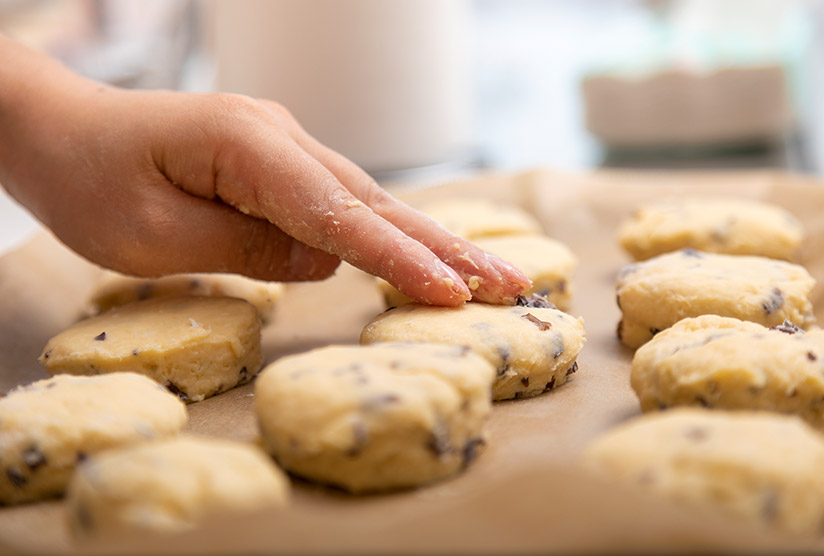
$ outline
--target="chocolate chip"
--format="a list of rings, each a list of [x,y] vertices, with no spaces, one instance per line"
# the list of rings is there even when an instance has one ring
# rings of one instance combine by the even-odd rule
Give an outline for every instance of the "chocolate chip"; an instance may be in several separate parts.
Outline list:
[[[167,381],[165,384],[166,388],[173,394],[177,396],[180,400],[185,401],[189,400],[189,395],[180,389],[177,385],[170,381]]]
[[[75,513],[77,525],[83,530],[88,531],[92,530],[94,525],[91,513],[86,504],[80,502],[75,508]]]
[[[539,319],[530,313],[527,313],[521,317],[525,319],[536,325],[540,331],[545,331],[551,329],[552,326],[551,323],[546,322]]]
[[[569,376],[574,373],[578,371],[578,365],[576,360],[568,370],[567,368],[566,375],[564,376]]]
[[[555,379],[554,377],[545,385],[544,392],[545,392],[553,389],[555,384]]]
[[[781,308],[785,302],[781,290],[778,288],[774,288],[768,295],[766,300],[762,302],[762,308],[767,315],[771,314]]]
[[[33,471],[47,462],[45,455],[36,447],[33,446],[22,452],[22,458],[25,464]]]
[[[553,337],[553,347],[552,345],[553,353],[553,359],[557,359],[561,355],[564,353],[565,349],[563,338],[563,336],[559,333]]]
[[[21,488],[29,481],[17,468],[11,467],[6,470],[7,477],[11,483],[15,488]]]
[[[50,356],[53,350],[49,349],[51,350],[46,351],[43,355],[44,360],[45,359],[48,359]]]
[[[798,333],[804,333],[801,329],[789,320],[785,320],[781,325],[770,327],[770,330],[775,330],[786,333],[792,335]]]
[[[762,517],[769,523],[775,522],[779,514],[780,499],[777,490],[770,488],[764,492],[761,511]]]
[[[366,411],[371,411],[381,409],[385,406],[395,404],[401,401],[401,397],[394,393],[388,393],[386,394],[381,394],[368,397],[361,403],[361,408]]]
[[[683,256],[697,258],[703,258],[703,254],[691,248],[686,248],[681,251],[681,252]]]
[[[649,484],[655,482],[657,475],[653,469],[649,468],[644,468],[638,476],[638,484]]]
[[[140,352],[139,349],[135,348],[132,352],[133,357],[134,356],[138,356]]]
[[[817,356],[812,352],[807,352],[807,357],[810,361],[814,361],[813,362],[817,360]]]
[[[202,283],[199,279],[195,278],[191,278],[189,282],[189,286],[191,291],[199,290],[198,289],[202,287]]]
[[[150,282],[144,282],[139,285],[136,289],[137,300],[142,301],[150,298],[154,294],[155,288],[154,283]]]
[[[347,451],[347,455],[351,457],[356,457],[362,453],[369,441],[369,434],[366,425],[359,419],[352,423],[353,446]]]
[[[502,360],[501,366],[497,369],[497,375],[499,378],[505,375],[509,368],[509,364],[508,360],[511,354],[509,347],[505,346],[498,346],[497,350]]]
[[[480,437],[472,437],[465,443],[463,451],[463,464],[465,468],[467,466],[478,457],[479,448],[485,445],[485,440]]]
[[[522,384],[525,388],[529,386],[529,377],[524,377],[520,379]]]
[[[427,441],[426,446],[437,458],[442,459],[453,450],[446,425],[442,423],[432,429]]]
[[[706,429],[701,427],[692,427],[684,432],[684,436],[693,441],[698,442],[702,442],[708,438],[708,433]]]
[[[94,340],[99,341],[105,341],[106,339],[106,332],[104,331],[98,335],[94,337]]]
[[[545,308],[556,309],[557,307],[553,303],[549,302],[545,295],[543,295],[536,293],[534,293],[527,297],[519,295],[516,301],[516,305],[531,308]]]

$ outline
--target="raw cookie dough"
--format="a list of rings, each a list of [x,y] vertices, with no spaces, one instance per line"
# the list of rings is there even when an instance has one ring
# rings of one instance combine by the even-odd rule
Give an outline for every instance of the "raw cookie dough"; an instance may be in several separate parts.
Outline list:
[[[118,373],[94,377],[58,376],[16,388],[0,400],[0,505],[19,503],[58,496],[62,494],[77,463],[102,450],[177,434],[187,420],[186,406],[164,388],[145,377],[131,373]]]
[[[578,261],[567,246],[556,240],[540,235],[518,235],[487,237],[475,240],[475,244],[486,252],[497,256],[519,267],[533,283],[533,287],[522,295],[538,293],[561,310],[568,310],[572,293],[572,275]],[[387,282],[376,278],[387,307],[396,307],[413,301]]]
[[[89,375],[121,371],[134,371],[151,377],[187,402],[194,402],[230,389],[251,379],[262,366],[260,320],[254,308],[243,300],[225,297],[175,296],[152,299],[128,304],[77,323],[51,339],[44,348],[40,361],[48,372]]]
[[[115,536],[118,532],[140,530],[169,531],[191,529],[208,517],[286,505],[290,486],[286,476],[261,449],[250,444],[218,439],[179,437],[106,452],[90,458],[79,465],[67,489],[66,503],[71,533],[77,538]]]
[[[273,315],[276,303],[282,294],[284,287],[282,283],[260,281],[233,274],[184,274],[172,275],[154,279],[132,277],[113,272],[107,271],[97,285],[90,299],[90,314],[98,314],[115,307],[146,299],[186,294],[190,295],[235,297],[246,300],[257,309],[263,322],[268,322]]]
[[[694,199],[655,204],[640,208],[620,229],[620,242],[623,248],[637,260],[644,260],[660,254],[686,248],[691,248],[701,251],[718,253],[762,256],[793,261],[797,259],[804,232],[800,223],[792,214],[780,207],[770,204],[748,199]]]
[[[418,344],[383,344],[371,346],[331,346],[280,359],[266,367],[255,383],[255,410],[265,447],[286,470],[311,480],[337,486],[355,493],[412,487],[446,477],[464,469],[484,446],[483,427],[491,409],[490,388],[496,372],[483,358],[462,347]]]
[[[472,241],[482,237],[509,235],[532,234],[539,234],[543,233],[542,227],[536,218],[524,210],[514,205],[498,203],[488,199],[474,198],[462,198],[460,199],[447,199],[427,204],[421,210],[453,233],[466,239]]]
[[[639,347],[658,333],[684,318],[710,314],[737,318],[769,326],[781,325],[786,319],[805,329],[814,321],[811,302],[808,298],[816,282],[803,267],[787,262],[753,256],[712,254],[686,249],[626,266],[619,274],[617,281],[617,303],[623,314],[618,326],[618,336],[625,345],[631,348]]]
[[[737,516],[798,533],[819,533],[824,517],[824,444],[821,435],[796,417],[764,412],[730,412],[690,408],[681,408],[646,415],[612,429],[590,445],[583,456],[586,466],[600,475],[661,494],[686,503],[712,505]]]
[[[576,359],[585,342],[584,322],[554,308],[537,295],[529,298],[519,298],[519,302],[526,305],[504,306],[471,303],[455,308],[436,307],[410,303],[384,312],[365,327],[361,335],[361,343],[366,344],[378,342],[425,342],[465,346],[480,354],[497,369],[497,378],[493,386],[493,400],[501,400],[534,396],[564,384],[569,376],[577,370]]]
[[[767,328],[754,323],[712,315],[684,319],[659,334],[636,351],[632,364],[631,384],[639,398],[642,410],[647,411],[673,406],[692,405],[730,409],[762,409],[798,415],[814,426],[824,430],[824,330],[814,329],[806,333],[789,322],[774,328]]]

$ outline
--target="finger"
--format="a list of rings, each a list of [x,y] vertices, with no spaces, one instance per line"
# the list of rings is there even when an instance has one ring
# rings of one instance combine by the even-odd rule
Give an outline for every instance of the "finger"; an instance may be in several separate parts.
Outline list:
[[[227,203],[245,208],[250,214],[261,214],[283,231],[307,244],[336,255],[362,270],[383,278],[414,299],[428,304],[456,306],[471,298],[470,292],[458,274],[425,246],[408,236],[356,198],[321,164],[302,149],[286,133],[274,133],[233,138],[233,148],[223,150],[216,166],[215,193]]]
[[[519,294],[531,287],[531,282],[520,269],[498,257],[488,254],[470,242],[451,233],[426,215],[401,202],[390,195],[359,167],[338,153],[327,148],[304,132],[298,132],[297,142],[326,167],[357,197],[381,216],[395,225],[406,234],[424,244],[448,265],[456,270],[478,300],[491,303],[513,303]]]
[[[152,197],[142,204],[145,208],[140,231],[131,235],[133,239],[120,250],[120,258],[111,262],[116,269],[133,275],[152,276],[183,272],[228,272],[241,274],[260,280],[287,281],[320,280],[333,274],[340,261],[337,257],[299,242],[268,221],[244,215],[224,204],[189,195],[164,180],[158,180],[157,184],[147,188]]]

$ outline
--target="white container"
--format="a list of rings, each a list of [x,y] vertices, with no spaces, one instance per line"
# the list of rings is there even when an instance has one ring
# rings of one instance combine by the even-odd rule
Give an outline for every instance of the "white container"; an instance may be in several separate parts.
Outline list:
[[[372,172],[385,172],[449,162],[466,155],[471,148],[470,119],[469,44],[470,6],[468,0],[242,0],[211,3],[208,13],[208,43],[217,62],[217,90],[276,100],[288,108],[310,134]]]

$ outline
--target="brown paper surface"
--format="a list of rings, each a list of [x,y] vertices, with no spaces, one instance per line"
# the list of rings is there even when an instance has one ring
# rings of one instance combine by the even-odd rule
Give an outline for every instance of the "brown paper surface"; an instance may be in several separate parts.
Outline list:
[[[415,206],[433,198],[480,196],[522,205],[540,218],[548,234],[567,243],[579,258],[570,313],[585,318],[587,339],[574,379],[558,389],[532,399],[496,403],[488,426],[489,446],[463,475],[422,488],[388,495],[355,497],[295,480],[290,508],[221,517],[195,531],[169,536],[138,535],[105,541],[97,545],[73,545],[66,534],[62,502],[54,501],[0,509],[0,547],[15,553],[176,553],[199,554],[275,553],[386,553],[683,552],[687,551],[784,552],[824,547],[820,539],[793,538],[718,514],[711,508],[686,507],[589,476],[577,463],[582,449],[599,433],[639,413],[637,400],[628,383],[632,352],[620,346],[614,331],[619,316],[614,297],[614,276],[629,261],[617,245],[617,224],[642,202],[686,195],[734,195],[764,199],[788,208],[801,219],[808,233],[803,262],[819,282],[813,300],[819,321],[824,323],[824,216],[824,186],[811,178],[775,172],[678,173],[604,172],[573,174],[536,170],[514,175],[487,175],[431,188],[401,190],[398,195]],[[46,377],[36,360],[47,340],[77,318],[99,270],[71,253],[45,233],[0,261],[0,389]],[[356,343],[363,325],[384,308],[372,278],[346,265],[330,281],[290,285],[273,321],[263,332],[265,361],[332,343]],[[189,433],[255,441],[258,432],[251,412],[253,385],[247,385],[190,406]]]

